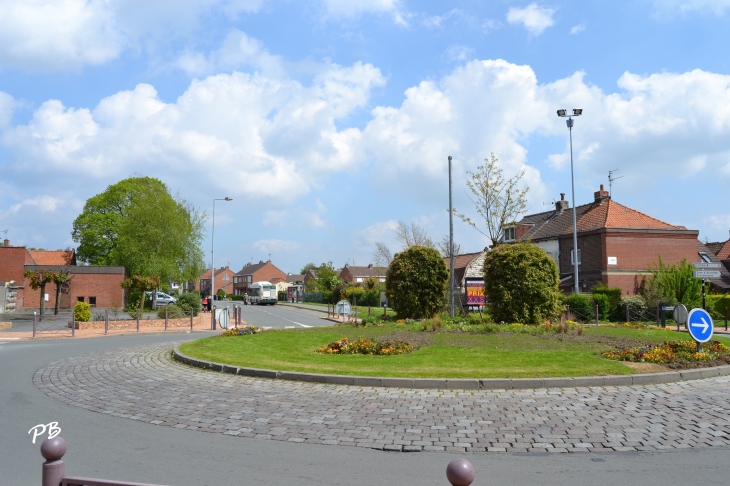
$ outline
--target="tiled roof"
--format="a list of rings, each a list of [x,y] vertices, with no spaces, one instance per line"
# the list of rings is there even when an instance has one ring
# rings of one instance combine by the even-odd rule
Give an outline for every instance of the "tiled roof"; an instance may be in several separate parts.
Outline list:
[[[721,260],[730,259],[730,240],[723,242],[706,243],[705,246],[714,254]]]
[[[384,276],[387,272],[387,267],[365,266],[347,266],[348,270],[349,270],[353,277],[371,277]]]
[[[711,283],[720,288],[726,290],[730,289],[730,271],[724,265],[719,269],[721,273],[721,277],[708,279]],[[702,252],[706,253],[709,258],[715,263],[722,263],[720,258],[711,251],[706,245],[702,243],[698,239],[698,253]]]
[[[237,273],[235,275],[239,276],[252,275],[259,270],[265,266],[269,262],[260,262],[256,264],[249,264],[245,266]]]
[[[301,282],[304,280],[304,275],[300,274],[288,274],[286,277],[286,281],[290,283]]]
[[[41,250],[27,250],[37,265],[75,265],[75,250],[71,249],[72,250],[57,250],[53,251]]]
[[[232,271],[227,267],[222,267],[224,268],[216,269],[215,271],[215,275],[217,276],[228,271]],[[201,280],[210,279],[211,274],[210,270],[207,270],[200,278]]]
[[[605,228],[680,230],[685,230],[685,226],[677,226],[666,223],[611,200],[607,200],[602,203],[592,203],[576,207],[577,232],[587,232]],[[525,216],[518,224],[535,224],[524,236],[520,240],[537,240],[551,238],[571,234],[573,227],[572,210],[568,209],[560,213],[554,211]]]
[[[454,278],[455,282],[462,282],[464,278],[466,271],[467,266],[476,258],[480,256],[484,252],[475,252],[477,253],[472,253],[457,255],[454,258]],[[450,266],[450,258],[445,256],[444,261],[448,269]]]

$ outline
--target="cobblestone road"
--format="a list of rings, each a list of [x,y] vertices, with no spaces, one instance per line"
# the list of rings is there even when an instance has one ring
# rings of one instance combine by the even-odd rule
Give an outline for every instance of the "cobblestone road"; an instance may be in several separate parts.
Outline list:
[[[162,426],[270,440],[363,447],[397,451],[526,452],[644,451],[730,445],[730,377],[649,386],[488,391],[426,390],[342,386],[250,378],[188,367],[171,359],[172,344],[133,347],[65,359],[40,368],[34,375],[34,384],[46,394],[65,403],[97,412]]]

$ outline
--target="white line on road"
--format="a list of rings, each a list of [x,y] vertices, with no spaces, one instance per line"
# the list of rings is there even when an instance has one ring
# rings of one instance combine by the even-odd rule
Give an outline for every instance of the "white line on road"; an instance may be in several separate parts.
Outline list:
[[[314,326],[311,326],[307,325],[294,321],[290,320],[262,309],[255,309],[264,312],[273,316],[295,324],[300,326],[304,328],[310,328]],[[294,326],[290,326],[288,327],[284,327],[287,328],[291,328]]]

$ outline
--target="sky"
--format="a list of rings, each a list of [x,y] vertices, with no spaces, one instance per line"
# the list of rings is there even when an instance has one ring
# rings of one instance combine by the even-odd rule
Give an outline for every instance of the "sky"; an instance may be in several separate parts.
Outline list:
[[[245,263],[269,259],[285,272],[297,273],[306,262],[365,265],[372,262],[376,241],[400,250],[394,231],[397,221],[417,222],[436,242],[448,233],[448,156],[453,156],[453,201],[458,212],[477,217],[465,187],[468,176],[493,152],[507,177],[525,169],[529,213],[548,211],[563,192],[571,199],[569,131],[555,110],[583,108],[572,130],[576,204],[586,204],[615,169],[612,199],[661,220],[699,230],[701,240],[727,240],[730,228],[730,39],[730,0],[523,1],[501,0],[311,0],[5,0],[0,3],[0,236],[16,244],[51,249],[74,247],[70,227],[88,199],[127,177],[143,175],[160,178],[172,192],[207,214],[205,253],[210,266],[213,199],[232,197],[215,203],[215,265],[240,269]],[[481,251],[489,242],[480,232],[455,219],[455,239],[463,251]]]

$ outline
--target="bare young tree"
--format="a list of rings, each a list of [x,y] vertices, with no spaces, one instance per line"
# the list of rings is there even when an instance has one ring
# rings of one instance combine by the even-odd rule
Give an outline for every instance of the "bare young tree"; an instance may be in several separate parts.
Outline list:
[[[448,259],[449,255],[449,235],[445,235],[439,243],[438,245],[438,249],[443,257]],[[463,253],[462,252],[459,243],[454,242],[454,247],[453,245],[454,252],[454,256],[457,256]]]
[[[405,249],[418,245],[436,249],[436,246],[427,234],[425,229],[414,222],[409,225],[402,221],[398,221],[396,229],[396,237],[403,247]]]
[[[389,248],[385,244],[380,242],[376,242],[376,250],[373,255],[373,259],[376,267],[388,267],[392,259],[392,254]]]
[[[515,222],[519,216],[525,213],[527,205],[526,193],[530,190],[527,186],[523,186],[520,182],[525,173],[524,167],[517,175],[505,180],[502,169],[498,165],[498,159],[493,152],[490,159],[485,159],[485,164],[478,167],[476,173],[466,172],[471,177],[467,181],[467,186],[474,196],[473,202],[479,215],[484,219],[485,227],[482,231],[475,221],[463,214],[454,211],[462,220],[479,231],[490,239],[494,247],[502,242],[505,226]]]

